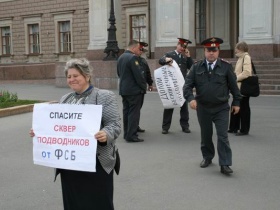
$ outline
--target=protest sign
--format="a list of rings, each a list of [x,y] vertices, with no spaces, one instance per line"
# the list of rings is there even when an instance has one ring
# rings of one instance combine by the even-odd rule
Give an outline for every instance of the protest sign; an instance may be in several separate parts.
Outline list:
[[[155,70],[154,73],[155,81],[158,92],[161,100],[165,109],[171,108],[180,107],[184,104],[185,100],[183,96],[183,92],[184,78],[177,63],[173,59],[173,61],[172,65],[165,65]]]
[[[100,129],[102,110],[102,106],[98,105],[82,104],[83,105],[69,104],[34,104],[32,128],[35,134],[33,141],[33,156],[34,164],[57,168],[74,170],[96,172],[96,158],[97,140],[93,137]]]

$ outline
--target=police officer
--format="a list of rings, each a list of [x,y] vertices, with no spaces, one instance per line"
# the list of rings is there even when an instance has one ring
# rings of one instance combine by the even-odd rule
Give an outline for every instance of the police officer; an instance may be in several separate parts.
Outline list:
[[[190,58],[190,53],[188,49],[187,48],[188,44],[193,42],[183,38],[178,38],[178,41],[177,46],[175,50],[167,53],[161,58],[159,60],[159,64],[161,65],[172,64],[173,60],[175,60],[178,65],[179,66],[183,76],[185,79],[188,69],[190,69],[193,63],[193,61],[191,57]],[[180,110],[180,124],[182,128],[182,131],[186,133],[190,133],[191,132],[189,128],[189,117],[188,106],[186,102],[182,105],[182,106]],[[172,117],[174,109],[164,109],[162,127],[162,134],[167,134],[169,129],[171,125]]]
[[[143,142],[143,139],[138,138],[137,131],[140,115],[140,111],[142,104],[143,96],[146,91],[146,81],[144,77],[144,72],[142,66],[139,64],[140,46],[139,42],[135,40],[131,40],[128,45],[127,50],[118,58],[117,65],[117,73],[119,77],[119,93],[122,97],[123,109],[123,119],[124,135],[124,139],[128,142]]]
[[[148,90],[151,91],[153,90],[153,80],[152,78],[150,69],[148,64],[145,58],[143,57],[142,56],[144,52],[148,52],[147,51],[144,47],[147,47],[148,45],[148,43],[143,42],[139,42],[140,53],[139,58],[139,64],[142,66],[145,80],[148,85]],[[137,132],[145,132],[144,128],[143,130],[138,124]],[[144,93],[143,96],[141,108],[142,108],[144,101]]]
[[[221,173],[228,174],[234,173],[230,167],[232,164],[232,153],[229,142],[227,130],[229,121],[229,113],[230,107],[228,103],[229,95],[229,91],[233,96],[232,109],[231,111],[235,114],[239,112],[239,106],[241,95],[237,86],[235,75],[231,64],[224,60],[219,58],[220,44],[224,42],[221,38],[213,37],[203,41],[201,44],[204,45],[204,49],[205,59],[197,62],[192,67],[188,75],[187,75],[183,89],[185,99],[189,102],[191,108],[197,110],[197,115],[201,130],[201,149],[203,157],[203,160],[200,165],[201,169],[207,167],[211,164],[215,154],[215,148],[212,140],[213,130],[213,123],[215,124],[217,136],[218,137],[217,148],[219,159],[219,164],[221,168]],[[193,94],[193,88],[196,88],[196,95]]]

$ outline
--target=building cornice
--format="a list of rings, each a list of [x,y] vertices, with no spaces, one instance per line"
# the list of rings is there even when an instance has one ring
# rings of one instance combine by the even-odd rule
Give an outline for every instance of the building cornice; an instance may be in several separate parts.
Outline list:
[[[55,15],[69,14],[72,13],[72,14],[76,11],[74,10],[66,10],[62,11],[50,12],[50,14],[54,16]]]
[[[134,7],[148,6],[148,4],[146,3],[137,3],[133,4],[123,4],[122,7],[124,8],[126,8],[131,7],[129,8]]]

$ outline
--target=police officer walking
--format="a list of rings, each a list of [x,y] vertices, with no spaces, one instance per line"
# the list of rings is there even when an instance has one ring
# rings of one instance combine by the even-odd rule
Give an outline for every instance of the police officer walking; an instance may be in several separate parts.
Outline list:
[[[144,73],[143,69],[139,63],[140,47],[139,42],[135,40],[131,40],[128,45],[127,50],[118,58],[117,65],[117,73],[119,77],[119,93],[122,97],[123,109],[123,119],[124,135],[124,139],[128,142],[142,142],[145,140],[138,138],[137,131],[139,122],[141,105],[142,107],[143,96],[146,91],[146,81],[144,77]]]
[[[203,160],[200,165],[201,169],[207,167],[211,164],[215,154],[215,148],[212,140],[213,130],[213,123],[215,124],[217,136],[217,148],[219,159],[219,164],[221,168],[221,173],[228,175],[234,172],[230,167],[232,164],[232,153],[229,142],[227,132],[229,120],[229,113],[230,107],[228,103],[230,91],[233,96],[232,109],[231,111],[236,115],[239,111],[239,106],[241,98],[241,95],[237,86],[236,79],[236,75],[235,75],[231,64],[219,58],[220,44],[224,42],[221,38],[212,37],[203,41],[201,44],[204,45],[204,49],[205,59],[198,62],[193,65],[188,75],[187,75],[183,89],[185,99],[189,102],[191,108],[197,110],[197,115],[201,130],[201,149],[203,157]],[[196,91],[196,95],[193,94],[193,87]]]
[[[192,42],[186,39],[182,38],[178,38],[178,42],[177,45],[176,50],[166,53],[163,57],[159,59],[159,64],[161,65],[172,64],[173,60],[175,60],[178,65],[179,66],[183,76],[185,79],[188,69],[190,69],[193,63],[193,61],[191,57],[190,58],[190,53],[188,49],[187,50],[187,45]],[[187,102],[185,102],[180,109],[180,124],[182,128],[182,131],[186,133],[190,133],[191,132],[189,128],[189,115]],[[171,125],[172,117],[174,109],[173,108],[171,109],[164,109],[162,127],[162,134],[168,134],[168,131]]]

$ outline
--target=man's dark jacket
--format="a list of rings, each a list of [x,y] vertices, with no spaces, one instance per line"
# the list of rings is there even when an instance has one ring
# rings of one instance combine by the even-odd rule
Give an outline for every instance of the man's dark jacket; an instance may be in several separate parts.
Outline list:
[[[141,65],[140,65],[138,57],[128,50],[127,50],[118,58],[117,65],[117,72],[119,79],[120,77],[119,86],[119,94],[122,95],[135,95],[139,94],[147,92],[146,91],[146,81],[144,77],[144,71]]]
[[[166,60],[166,57],[173,58],[171,59],[175,60],[178,65],[179,66],[183,76],[185,78],[188,72],[188,68],[189,70],[193,64],[193,61],[191,57],[187,57],[181,54],[181,58],[179,58],[175,50],[173,51],[167,52],[163,57],[159,59],[159,64],[161,65],[165,65],[167,64],[165,60]]]
[[[229,91],[233,96],[233,106],[239,106],[239,102],[242,97],[238,88],[236,80],[236,76],[234,72],[231,64],[219,58],[218,58],[214,68],[210,73],[207,68],[207,64],[205,59],[197,62],[192,67],[188,75],[187,75],[183,89],[185,99],[189,102],[192,100],[196,99],[198,103],[199,103],[207,107],[215,107],[221,104],[228,102],[229,97]],[[196,91],[196,95],[194,98],[193,91],[194,87]]]
[[[146,79],[146,83],[150,86],[152,86],[153,82],[152,75],[151,77],[151,72],[148,64],[145,58],[141,57],[139,57],[140,65],[143,67],[144,71],[144,78]]]

